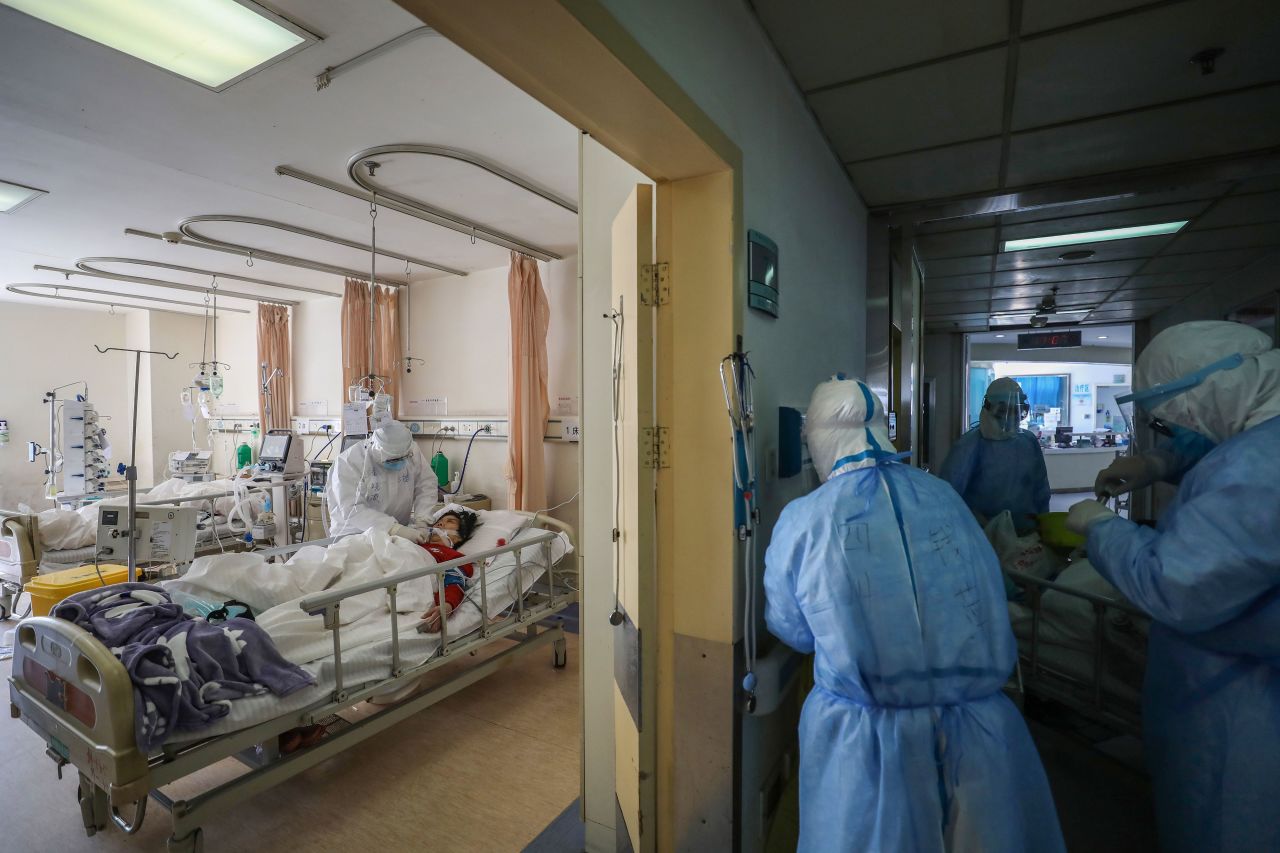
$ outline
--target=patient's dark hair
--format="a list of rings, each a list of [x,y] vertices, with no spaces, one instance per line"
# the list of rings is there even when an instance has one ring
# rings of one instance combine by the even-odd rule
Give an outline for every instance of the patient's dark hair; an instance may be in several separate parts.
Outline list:
[[[471,538],[478,523],[478,513],[464,508],[460,511],[451,510],[442,514],[437,521],[450,516],[457,518],[459,526],[458,531],[461,542],[466,542]]]

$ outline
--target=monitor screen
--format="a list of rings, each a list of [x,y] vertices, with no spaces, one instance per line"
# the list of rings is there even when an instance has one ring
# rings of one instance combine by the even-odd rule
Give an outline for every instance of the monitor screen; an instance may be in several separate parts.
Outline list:
[[[279,435],[269,434],[263,438],[260,456],[260,460],[278,460],[283,461],[286,457],[289,447],[290,435]]]

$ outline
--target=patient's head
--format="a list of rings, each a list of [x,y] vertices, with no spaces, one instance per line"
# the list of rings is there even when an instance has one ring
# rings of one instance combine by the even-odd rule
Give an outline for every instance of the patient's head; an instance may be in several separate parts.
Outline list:
[[[443,512],[433,523],[432,527],[431,542],[455,548],[469,540],[473,534],[478,520],[477,513],[463,508]]]

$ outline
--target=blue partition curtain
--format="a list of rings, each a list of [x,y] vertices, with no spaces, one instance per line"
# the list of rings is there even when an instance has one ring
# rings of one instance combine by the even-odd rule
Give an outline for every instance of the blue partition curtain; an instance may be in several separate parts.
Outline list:
[[[995,378],[995,371],[988,367],[971,367],[969,368],[968,397],[968,418],[967,423],[970,428],[977,425],[986,390],[989,385]]]
[[[1012,377],[1021,386],[1031,408],[1033,421],[1043,422],[1035,416],[1051,408],[1060,407],[1063,411],[1063,422],[1070,424],[1065,398],[1065,378],[1059,375],[1048,376],[1018,376]]]

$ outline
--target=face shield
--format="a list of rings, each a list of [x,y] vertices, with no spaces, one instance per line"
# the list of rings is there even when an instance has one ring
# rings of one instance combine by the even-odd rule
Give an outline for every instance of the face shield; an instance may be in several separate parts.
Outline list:
[[[1004,378],[991,383],[984,397],[980,422],[981,431],[984,437],[993,440],[1001,440],[1013,437],[1018,432],[1021,422],[1030,415],[1030,407],[1026,397],[1018,383],[1012,379]]]

